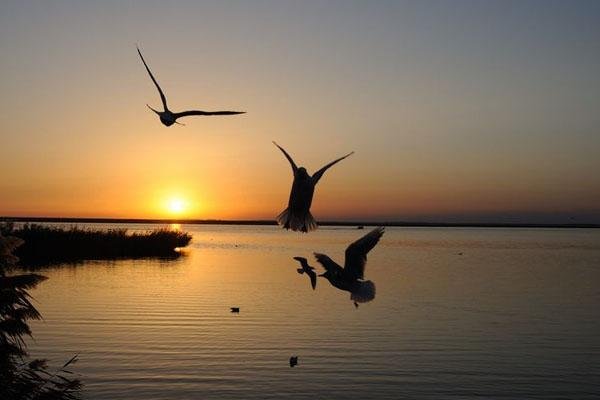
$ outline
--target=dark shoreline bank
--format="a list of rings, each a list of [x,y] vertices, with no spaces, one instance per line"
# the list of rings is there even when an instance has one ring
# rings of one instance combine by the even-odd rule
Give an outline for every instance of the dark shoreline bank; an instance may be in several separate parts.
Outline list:
[[[225,220],[203,219],[142,219],[120,218],[87,218],[53,217],[0,217],[0,221],[32,223],[38,222],[57,223],[104,223],[111,224],[120,223],[143,224],[171,224],[175,223],[182,224],[207,225],[277,225],[276,221],[266,220]],[[432,222],[382,221],[320,221],[318,225],[325,226],[347,226],[351,227],[360,226],[380,226],[403,227],[432,227],[485,228],[591,228],[595,229],[600,228],[600,224],[586,223],[547,224],[537,223],[466,223]]]

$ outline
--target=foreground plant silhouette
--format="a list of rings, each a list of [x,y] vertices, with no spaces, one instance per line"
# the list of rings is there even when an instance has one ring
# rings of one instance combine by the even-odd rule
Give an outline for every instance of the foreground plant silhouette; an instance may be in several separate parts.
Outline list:
[[[33,274],[7,275],[8,271],[12,269],[18,260],[13,254],[14,250],[23,243],[21,239],[10,236],[5,236],[0,233],[0,399],[21,400],[71,400],[80,398],[81,382],[69,376],[73,374],[66,368],[77,360],[76,355],[68,361],[56,372],[49,371],[45,360],[41,359],[27,360],[28,354],[24,337],[33,335],[27,320],[41,319],[41,315],[30,301],[31,297],[27,291],[48,278],[41,275]]]

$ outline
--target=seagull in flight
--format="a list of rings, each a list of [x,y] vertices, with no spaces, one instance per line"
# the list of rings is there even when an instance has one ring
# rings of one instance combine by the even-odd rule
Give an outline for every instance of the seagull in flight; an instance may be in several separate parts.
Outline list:
[[[364,281],[364,271],[367,260],[367,253],[378,243],[384,232],[384,227],[378,227],[348,246],[345,252],[345,263],[343,268],[325,254],[315,253],[316,260],[325,268],[326,272],[318,276],[326,278],[334,287],[351,293],[351,299],[356,307],[361,303],[369,302],[375,298],[375,285],[371,280]]]
[[[289,199],[288,206],[282,213],[277,216],[277,222],[286,229],[290,229],[296,231],[308,232],[317,228],[317,224],[310,212],[310,208],[314,193],[315,187],[325,172],[331,167],[337,163],[355,153],[352,152],[329,163],[310,176],[304,167],[297,167],[294,161],[288,153],[280,146],[275,142],[273,142],[282,152],[289,162],[292,168],[294,178]]]
[[[159,116],[161,122],[168,127],[176,123],[180,125],[185,125],[177,122],[177,119],[188,116],[195,116],[230,115],[243,114],[246,112],[234,111],[205,111],[193,110],[174,113],[168,109],[166,97],[143,57],[139,47],[136,46],[139,55],[150,77],[158,90],[164,110],[162,112],[155,109],[146,104],[148,108],[149,108]]]
[[[300,275],[305,273],[310,277],[311,285],[314,291],[315,287],[316,289],[317,278],[316,271],[315,273],[314,268],[309,265],[308,264],[307,259],[303,257],[292,257],[296,260],[300,262],[302,268],[298,268],[297,271]]]

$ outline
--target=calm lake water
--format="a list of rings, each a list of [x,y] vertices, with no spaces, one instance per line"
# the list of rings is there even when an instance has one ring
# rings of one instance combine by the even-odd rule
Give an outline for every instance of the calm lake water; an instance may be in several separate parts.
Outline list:
[[[59,365],[78,352],[80,361],[72,367],[83,378],[86,399],[442,399],[495,398],[510,399],[596,399],[600,398],[600,230],[409,228],[388,228],[381,241],[370,254],[365,276],[376,283],[376,299],[355,309],[347,292],[338,291],[320,277],[314,292],[307,277],[297,274],[293,256],[304,256],[320,270],[311,252],[323,252],[342,264],[346,246],[369,230],[324,227],[308,235],[286,232],[275,227],[185,225],[180,228],[193,233],[193,242],[178,261],[140,260],[89,262],[81,265],[55,267],[42,270],[50,279],[32,292],[45,321],[33,323],[34,341],[29,345],[32,356],[49,358],[52,365]],[[299,355],[299,366],[290,369],[288,362],[290,355]],[[112,225],[145,230],[154,226]],[[229,313],[231,305],[241,307],[240,315]]]

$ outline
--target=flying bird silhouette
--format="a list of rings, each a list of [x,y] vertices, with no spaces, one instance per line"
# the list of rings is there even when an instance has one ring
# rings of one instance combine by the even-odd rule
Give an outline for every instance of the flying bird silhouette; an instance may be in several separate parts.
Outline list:
[[[367,254],[378,242],[384,232],[384,227],[378,227],[348,246],[345,252],[345,263],[343,268],[325,254],[315,253],[316,260],[325,268],[326,272],[319,275],[326,278],[334,287],[351,293],[351,299],[356,307],[361,303],[369,302],[375,298],[375,286],[373,282],[364,280],[364,271],[367,259]]]
[[[275,142],[273,142],[282,152],[289,162],[292,168],[294,178],[289,199],[288,206],[282,213],[277,216],[277,222],[286,229],[297,231],[307,232],[316,229],[318,225],[311,214],[310,209],[313,198],[315,187],[325,172],[331,167],[354,153],[354,151],[329,163],[310,176],[304,167],[298,167],[288,153],[280,146]]]
[[[291,356],[289,361],[290,367],[293,367],[297,365],[298,363],[298,356]]]
[[[309,266],[306,258],[302,257],[292,257],[296,260],[300,262],[302,268],[298,268],[297,271],[300,275],[305,273],[310,277],[311,285],[314,291],[315,287],[316,289],[317,277],[316,272],[315,272],[313,267]]]
[[[137,49],[138,53],[150,77],[158,90],[164,110],[162,112],[155,109],[146,104],[148,108],[149,108],[159,116],[161,122],[167,127],[176,123],[180,125],[185,125],[177,122],[177,119],[188,116],[201,116],[224,115],[231,115],[242,114],[246,112],[234,111],[205,111],[193,110],[174,113],[168,109],[166,97],[154,76],[148,66],[138,46]]]

